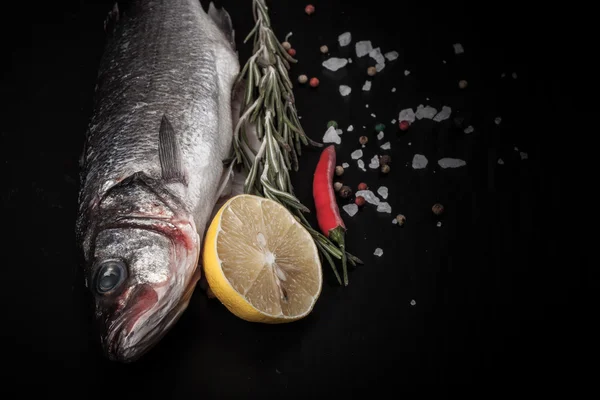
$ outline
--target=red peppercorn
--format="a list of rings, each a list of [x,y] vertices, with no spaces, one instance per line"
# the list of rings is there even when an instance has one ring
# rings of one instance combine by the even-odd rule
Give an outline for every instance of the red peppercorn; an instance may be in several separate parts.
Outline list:
[[[312,77],[314,78],[311,78],[309,83],[311,87],[314,87],[312,88],[319,86],[319,79]]]
[[[305,9],[306,14],[310,15],[314,13],[315,11],[315,7],[312,5],[310,4],[306,6]]]
[[[367,184],[360,182],[358,186],[358,190],[367,190],[368,188]]]
[[[408,121],[404,120],[402,121],[400,121],[399,126],[400,130],[405,131],[409,129],[410,123]]]
[[[359,206],[363,206],[366,202],[366,200],[361,196],[357,196],[355,199],[355,204]]]
[[[293,48],[291,48],[287,50],[288,54],[293,57],[296,55],[296,50]]]

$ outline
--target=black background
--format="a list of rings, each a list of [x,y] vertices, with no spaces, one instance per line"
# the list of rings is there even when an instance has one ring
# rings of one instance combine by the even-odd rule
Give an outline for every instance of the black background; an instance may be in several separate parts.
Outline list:
[[[229,397],[348,395],[376,394],[383,390],[406,391],[458,385],[484,396],[506,390],[539,394],[581,388],[593,375],[580,364],[586,357],[589,324],[584,308],[591,294],[574,286],[584,275],[576,270],[579,254],[566,251],[561,226],[572,215],[563,206],[568,193],[561,144],[554,139],[563,127],[564,109],[576,106],[570,97],[572,86],[565,78],[577,39],[558,27],[571,19],[570,11],[546,6],[528,8],[519,2],[491,4],[357,1],[314,1],[317,11],[311,18],[304,14],[305,1],[270,2],[273,28],[281,40],[289,31],[300,62],[290,70],[293,81],[301,73],[321,78],[320,88],[296,87],[297,105],[306,133],[320,141],[329,120],[337,120],[344,129],[352,123],[356,131],[344,134],[337,159],[351,163],[342,180],[354,188],[362,180],[374,188],[386,184],[394,214],[404,213],[408,220],[404,229],[390,223],[393,217],[368,206],[348,222],[348,248],[366,262],[351,272],[349,287],[337,287],[325,263],[326,284],[314,311],[307,319],[284,326],[252,325],[234,317],[216,300],[209,300],[198,288],[184,317],[153,351],[133,365],[113,364],[102,357],[93,331],[74,238],[78,186],[77,165],[90,112],[96,72],[103,45],[103,21],[111,1],[73,1],[14,4],[5,10],[2,88],[2,143],[4,234],[2,340],[5,350],[3,379],[22,394],[38,389],[47,393],[113,396],[127,395]],[[337,47],[337,35],[352,31],[353,43],[346,52],[354,56],[354,41],[367,39],[384,52],[396,49],[401,55],[374,78],[371,91],[363,94],[367,57],[335,73],[324,72],[319,46],[328,44],[332,56],[346,54]],[[391,141],[392,171],[386,176],[358,170],[349,155],[363,132],[371,138],[363,159],[367,162],[377,152],[374,123],[386,123],[385,138]],[[468,136],[452,122],[418,121],[404,134],[391,121],[401,109],[424,104],[449,106],[476,130]],[[241,42],[253,25],[250,1],[222,1],[233,18],[242,65],[252,49]],[[307,149],[301,158],[301,171],[293,177],[298,198],[312,210],[311,179],[319,152]],[[442,157],[465,158],[466,168],[442,171],[435,162]],[[431,162],[425,171],[413,171],[409,166],[414,152],[425,154]],[[438,201],[447,209],[439,229],[430,207]],[[338,85],[350,84],[354,90],[348,98],[340,97]],[[462,42],[466,53],[455,56],[452,43]],[[515,146],[529,154],[529,160],[521,160]],[[456,86],[461,78],[470,83],[464,91]],[[372,256],[376,246],[384,249],[382,258]],[[497,115],[504,119],[499,127],[493,123]]]

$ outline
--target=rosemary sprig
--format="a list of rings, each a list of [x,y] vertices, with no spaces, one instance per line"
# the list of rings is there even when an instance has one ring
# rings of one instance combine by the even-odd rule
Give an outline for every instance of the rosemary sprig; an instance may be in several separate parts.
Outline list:
[[[312,228],[303,214],[310,211],[294,196],[289,170],[299,171],[298,158],[301,154],[301,146],[323,147],[323,144],[311,140],[305,133],[298,118],[292,86],[288,72],[291,63],[297,63],[295,59],[288,54],[272,31],[267,7],[264,0],[253,0],[252,7],[255,25],[244,41],[244,43],[253,38],[253,53],[243,68],[238,78],[238,83],[245,81],[246,86],[242,114],[234,130],[234,161],[248,172],[244,188],[245,192],[274,200],[285,206],[309,232],[323,257],[329,262],[340,286],[342,282],[333,259],[342,259],[342,250],[324,235]],[[255,129],[261,146],[257,149],[253,149],[248,140],[248,134],[254,134],[251,129]],[[351,265],[362,264],[361,260],[346,252],[347,258]]]

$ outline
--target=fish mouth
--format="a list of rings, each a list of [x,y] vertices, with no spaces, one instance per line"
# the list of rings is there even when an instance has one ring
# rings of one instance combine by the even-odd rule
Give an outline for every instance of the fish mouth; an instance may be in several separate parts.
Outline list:
[[[177,303],[170,301],[169,290],[165,287],[152,288],[146,284],[135,288],[128,302],[132,305],[125,314],[119,315],[111,325],[105,340],[102,341],[105,353],[109,360],[125,363],[130,363],[136,361],[156,345],[166,334],[183,313],[187,307],[197,281],[195,273],[193,278],[188,284],[182,298]]]

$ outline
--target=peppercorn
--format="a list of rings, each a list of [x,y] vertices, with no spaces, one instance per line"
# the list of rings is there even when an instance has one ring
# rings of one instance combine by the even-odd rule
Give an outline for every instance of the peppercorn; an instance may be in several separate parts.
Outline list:
[[[468,84],[466,80],[460,80],[458,84],[460,89],[464,89],[466,88]]]
[[[432,206],[432,211],[436,216],[440,216],[444,211],[444,207],[442,204],[438,203],[437,203]]]
[[[389,173],[390,169],[390,166],[387,164],[385,164],[381,166],[381,172],[385,174]]]
[[[315,87],[319,86],[319,82],[318,78],[312,77],[314,78],[311,78],[309,83],[311,87],[315,88]]]
[[[391,163],[391,156],[386,154],[385,155],[381,155],[379,158],[380,165],[386,165]]]
[[[373,66],[371,66],[367,68],[367,74],[370,76],[374,76],[377,72],[376,68]]]
[[[359,138],[359,142],[361,145],[365,145],[368,141],[368,137],[366,136],[362,136]]]
[[[327,123],[327,128],[329,128],[333,126],[336,130],[338,127],[338,125],[336,121],[332,120]]]
[[[404,120],[402,121],[400,121],[399,126],[400,130],[405,131],[409,129],[410,123],[408,121]]]
[[[366,200],[361,196],[357,196],[355,199],[355,204],[359,206],[359,207],[364,205],[366,202]]]
[[[343,198],[347,198],[351,196],[352,194],[352,190],[350,187],[346,186],[342,186],[342,187],[340,190],[340,196]]]
[[[384,131],[385,129],[385,125],[383,123],[379,123],[375,125],[375,130],[378,132]]]
[[[336,175],[339,176],[343,175],[344,172],[344,168],[341,166],[336,166],[335,171]]]
[[[312,5],[310,4],[305,7],[305,13],[308,15],[310,15],[314,13],[315,11],[315,7]]]
[[[368,185],[366,183],[362,182],[360,184],[359,182],[358,189],[359,191],[363,190],[367,190],[368,189]]]
[[[289,42],[285,41],[283,43],[282,41],[282,46],[286,51],[290,49],[291,49],[291,44]]]
[[[298,81],[300,84],[304,84],[308,81],[308,77],[305,75],[303,74],[298,76]]]
[[[404,225],[406,221],[406,217],[404,215],[400,214],[399,213],[396,217],[396,218],[398,225],[402,226]]]
[[[296,50],[292,48],[291,48],[287,50],[288,54],[293,57],[296,55]]]
[[[329,50],[327,45],[322,45],[320,48],[320,52],[324,54],[326,54],[330,51]]]
[[[335,182],[333,186],[335,191],[337,192],[341,191],[340,190],[343,186],[344,185],[340,182]]]

